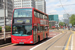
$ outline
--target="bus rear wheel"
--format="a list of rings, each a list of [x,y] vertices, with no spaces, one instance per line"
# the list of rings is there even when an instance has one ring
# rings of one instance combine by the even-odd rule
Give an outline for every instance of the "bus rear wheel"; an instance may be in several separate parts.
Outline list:
[[[48,38],[48,35],[46,33],[46,38]]]
[[[40,41],[40,37],[38,35],[38,43]]]

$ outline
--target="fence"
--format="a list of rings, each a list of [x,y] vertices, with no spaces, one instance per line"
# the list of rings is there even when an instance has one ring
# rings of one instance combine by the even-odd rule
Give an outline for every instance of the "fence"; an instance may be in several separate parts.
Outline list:
[[[6,32],[5,37],[6,35],[6,39],[7,38],[11,37],[11,32]],[[0,39],[3,39],[4,38],[4,34],[2,33],[0,33]]]

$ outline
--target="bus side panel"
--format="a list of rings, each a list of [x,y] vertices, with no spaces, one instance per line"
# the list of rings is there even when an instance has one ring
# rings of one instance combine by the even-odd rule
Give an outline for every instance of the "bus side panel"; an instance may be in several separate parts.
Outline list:
[[[37,31],[34,31],[33,29],[33,37],[34,43],[38,42],[38,35],[40,38],[40,40],[42,40],[46,38],[46,34],[49,35],[49,31],[46,31],[38,32],[38,25],[39,23],[41,27],[42,25],[40,22],[40,20],[42,20],[47,21],[45,19],[41,19],[37,17],[34,16],[34,9],[33,11],[33,16],[32,21],[33,19],[32,25],[37,27]],[[39,11],[35,9],[38,13]],[[44,27],[45,25],[46,24],[43,25]],[[45,13],[45,15],[46,15],[46,14]],[[48,24],[47,25],[48,27]]]

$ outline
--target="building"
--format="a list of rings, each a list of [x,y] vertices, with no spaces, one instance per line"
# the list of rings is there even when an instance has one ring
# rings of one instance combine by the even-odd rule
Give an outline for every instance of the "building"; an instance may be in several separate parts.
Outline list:
[[[44,0],[35,0],[35,8],[45,13],[46,13],[46,1]]]
[[[13,0],[6,0],[6,4],[5,7],[6,5],[6,25],[11,25],[11,21],[10,23],[11,19],[13,10]],[[5,14],[4,9],[4,4],[3,3],[5,0],[3,1],[4,0],[0,0],[0,15],[1,13],[0,18],[0,26],[4,26],[4,12]]]
[[[65,19],[69,19],[67,18],[71,17],[71,14],[63,14],[63,18]]]
[[[68,25],[69,25],[69,17],[71,17],[71,14],[63,14],[64,22],[65,23]]]
[[[25,7],[34,7],[35,9],[35,1],[33,0],[14,0],[14,8],[18,8]]]
[[[64,23],[68,25],[69,25],[69,19],[64,19]]]
[[[56,22],[57,21],[49,21],[49,25],[51,25],[49,27],[51,28],[55,26]]]
[[[59,22],[58,15],[49,15],[49,21],[54,21]]]
[[[50,27],[55,26],[57,27],[59,24],[59,22],[58,15],[49,15],[49,24],[52,26]]]
[[[27,7],[33,7],[45,13],[46,13],[46,1],[44,0],[14,0],[14,8]]]

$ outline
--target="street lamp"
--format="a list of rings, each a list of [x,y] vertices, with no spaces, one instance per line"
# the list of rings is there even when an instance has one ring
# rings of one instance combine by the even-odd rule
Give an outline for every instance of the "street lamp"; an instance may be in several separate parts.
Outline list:
[[[4,5],[4,41],[6,41],[5,31],[6,19],[6,0],[3,0],[3,5],[4,3],[3,7]]]

